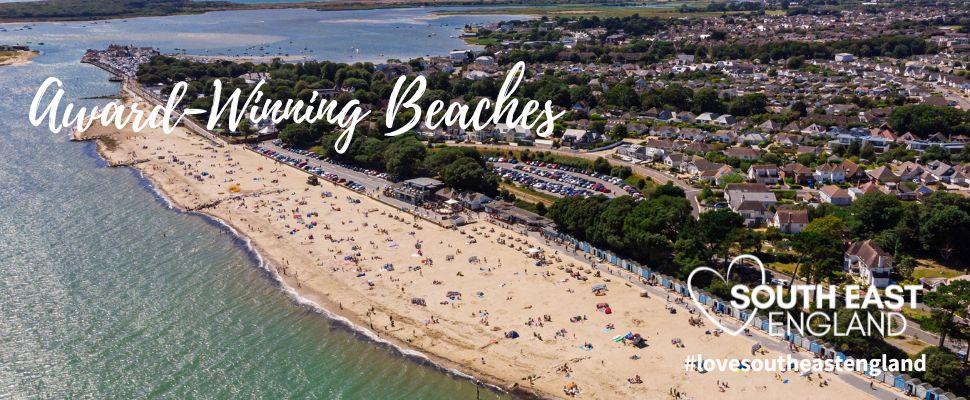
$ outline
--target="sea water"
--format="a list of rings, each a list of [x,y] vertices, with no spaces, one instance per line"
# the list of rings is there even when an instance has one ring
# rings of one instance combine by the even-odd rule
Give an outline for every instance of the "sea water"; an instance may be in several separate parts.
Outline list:
[[[159,47],[164,51],[228,53],[262,43],[295,53],[307,46],[315,58],[342,61],[441,54],[464,45],[452,37],[455,27],[503,17],[490,16],[434,18],[430,10],[385,10],[334,12],[275,10],[235,12],[112,21],[0,25],[0,44],[28,43],[43,52],[31,64],[0,69],[0,398],[323,398],[376,399],[493,398],[502,396],[368,338],[339,322],[332,321],[290,296],[259,265],[259,259],[224,226],[200,216],[171,209],[133,169],[107,167],[95,154],[93,144],[70,142],[66,133],[56,134],[28,125],[27,108],[38,85],[49,75],[63,79],[70,101],[91,107],[119,91],[103,71],[77,62],[86,49],[117,43]]]

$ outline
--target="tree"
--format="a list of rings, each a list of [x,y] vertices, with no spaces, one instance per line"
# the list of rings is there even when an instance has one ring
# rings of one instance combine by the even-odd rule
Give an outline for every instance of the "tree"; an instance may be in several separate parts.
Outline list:
[[[306,147],[311,145],[318,140],[320,136],[311,131],[306,124],[291,123],[282,130],[279,135],[279,139],[286,143],[296,147]]]
[[[599,157],[594,160],[593,167],[594,171],[601,174],[609,174],[611,171],[611,167],[610,163],[604,157]]]
[[[731,103],[728,110],[730,113],[736,116],[746,116],[750,115],[761,114],[765,112],[768,103],[766,95],[762,93],[754,93],[736,97]]]
[[[485,169],[474,159],[470,157],[461,157],[443,168],[440,173],[443,182],[454,189],[463,190],[478,190],[483,177],[486,173]]]
[[[386,172],[396,177],[403,179],[409,178],[418,175],[420,163],[424,160],[426,150],[426,146],[411,136],[399,136],[390,143],[384,153],[384,158],[386,162],[385,168]]]
[[[909,132],[924,137],[938,133],[942,133],[946,135],[955,134],[967,134],[970,126],[970,112],[960,110],[954,107],[942,106],[936,106],[925,104],[907,105],[894,108],[888,118],[889,125],[898,132]]]
[[[958,314],[964,314],[968,306],[970,306],[970,281],[957,280],[926,294],[923,299],[925,304],[933,309],[933,313],[930,322],[926,328],[936,331],[940,336],[938,347],[944,349],[945,341],[948,335],[957,325],[955,318]]]
[[[632,88],[625,84],[617,84],[609,89],[604,97],[608,104],[620,107],[630,108],[639,106],[639,98],[636,92]]]
[[[846,234],[845,224],[838,216],[829,215],[812,220],[802,231],[792,238],[792,248],[799,254],[791,280],[792,285],[800,272],[807,282],[818,282],[824,279],[833,277],[842,266],[844,242]]]
[[[970,236],[970,215],[955,205],[944,205],[935,207],[925,207],[920,228],[920,236],[925,248],[937,250],[945,261],[950,261],[955,254],[963,253],[967,245],[966,241]]]
[[[712,255],[722,254],[723,261],[727,266],[728,258],[728,252],[735,236],[736,232],[742,228],[744,223],[744,218],[740,215],[728,209],[719,209],[700,214],[698,222],[698,232],[702,238],[708,251]]]
[[[852,231],[856,236],[863,237],[872,237],[883,231],[893,228],[900,219],[902,212],[902,207],[900,201],[894,196],[881,193],[869,193],[858,198],[849,209],[852,219],[849,224]]]
[[[668,105],[677,109],[678,110],[689,110],[691,107],[691,101],[693,97],[693,92],[691,89],[678,84],[672,84],[664,89],[659,98],[663,105]]]
[[[694,92],[692,108],[692,111],[697,114],[705,112],[722,113],[724,110],[724,105],[715,89],[709,87],[705,87]]]

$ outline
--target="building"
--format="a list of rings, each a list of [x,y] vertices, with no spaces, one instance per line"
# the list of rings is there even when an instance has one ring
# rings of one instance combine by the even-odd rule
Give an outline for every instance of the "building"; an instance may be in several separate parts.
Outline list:
[[[830,203],[835,205],[844,206],[850,205],[852,201],[852,198],[847,190],[834,185],[825,185],[819,191],[820,201],[824,203]]]
[[[852,243],[849,248],[845,253],[844,262],[844,270],[847,272],[857,276],[866,284],[879,288],[884,288],[890,284],[890,277],[892,272],[893,260],[890,255],[871,240]]]
[[[808,211],[803,209],[779,209],[772,218],[769,223],[769,226],[776,227],[783,233],[794,234],[801,232],[809,222]]]
[[[747,175],[747,179],[750,181],[764,184],[773,185],[779,181],[780,171],[777,165],[771,164],[753,164],[748,168]]]
[[[430,178],[423,177],[408,180],[394,184],[390,190],[390,196],[414,205],[419,205],[432,198],[436,190],[443,186],[443,182]]]
[[[849,53],[839,53],[835,54],[834,59],[837,62],[843,62],[848,63],[854,61],[855,59],[853,55]]]
[[[730,209],[744,217],[746,225],[751,226],[758,225],[768,221],[771,217],[771,213],[770,209],[777,204],[777,199],[774,193],[769,190],[766,185],[758,183],[742,183],[738,184],[728,184],[725,189],[725,197],[729,204]]]
[[[595,133],[582,129],[566,129],[563,134],[561,142],[563,146],[576,147],[587,147],[595,142]]]

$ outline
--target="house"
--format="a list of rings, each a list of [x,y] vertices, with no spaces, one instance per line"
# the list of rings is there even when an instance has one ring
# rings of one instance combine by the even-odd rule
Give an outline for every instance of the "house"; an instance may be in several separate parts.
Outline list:
[[[721,115],[714,119],[713,123],[717,125],[728,126],[734,125],[737,122],[735,117],[729,114]]]
[[[834,185],[825,185],[819,191],[820,200],[824,203],[830,203],[835,205],[844,206],[850,205],[852,201],[852,198],[847,190]]]
[[[583,129],[566,129],[562,136],[561,142],[563,146],[574,147],[587,147],[595,143],[596,134],[594,132]]]
[[[855,60],[854,56],[852,54],[848,53],[836,53],[834,59],[836,62],[849,63]]]
[[[806,185],[813,182],[813,171],[809,168],[799,163],[791,163],[781,167],[781,177],[790,181],[795,184]]]
[[[867,172],[867,175],[873,180],[884,184],[891,183],[898,183],[900,180],[900,178],[894,174],[890,168],[886,166],[881,166]]]
[[[736,158],[743,161],[753,161],[759,159],[762,153],[762,151],[756,149],[744,147],[731,147],[723,150],[723,154],[728,157],[732,158]]]
[[[783,233],[794,234],[801,232],[809,222],[808,211],[803,209],[789,209],[785,208],[778,210],[769,222],[769,226],[776,227]]]
[[[530,130],[524,126],[518,125],[513,126],[503,123],[496,123],[496,134],[498,139],[510,143],[524,143],[531,144],[534,139],[534,136]]]
[[[665,165],[672,170],[679,170],[684,162],[685,155],[681,153],[669,153],[664,156],[663,161],[664,165]]]
[[[695,177],[700,177],[706,174],[712,179],[715,172],[725,165],[723,164],[712,162],[698,156],[694,156],[690,161],[683,163],[681,169]]]
[[[748,168],[747,175],[747,179],[754,182],[771,185],[775,184],[779,181],[780,171],[777,165],[771,164],[753,164]]]
[[[777,204],[777,199],[774,193],[769,190],[766,185],[758,183],[741,183],[739,184],[728,184],[725,189],[725,197],[729,204],[730,209],[744,217],[746,225],[751,226],[758,225],[767,221],[771,216],[770,208]]]
[[[838,164],[826,163],[816,167],[813,177],[816,182],[823,183],[841,183],[845,181],[845,170]]]
[[[871,240],[867,240],[859,242],[853,242],[845,253],[844,262],[844,270],[861,278],[864,283],[879,288],[884,288],[890,284],[890,277],[892,272],[893,260],[889,253],[883,250]]]

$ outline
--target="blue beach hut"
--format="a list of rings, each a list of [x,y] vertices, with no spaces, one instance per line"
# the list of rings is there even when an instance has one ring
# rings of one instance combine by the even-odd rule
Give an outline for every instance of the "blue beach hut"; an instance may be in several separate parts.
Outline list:
[[[909,375],[905,374],[900,374],[895,376],[894,382],[893,386],[897,389],[905,393],[908,393],[908,386],[907,382],[913,379]]]

